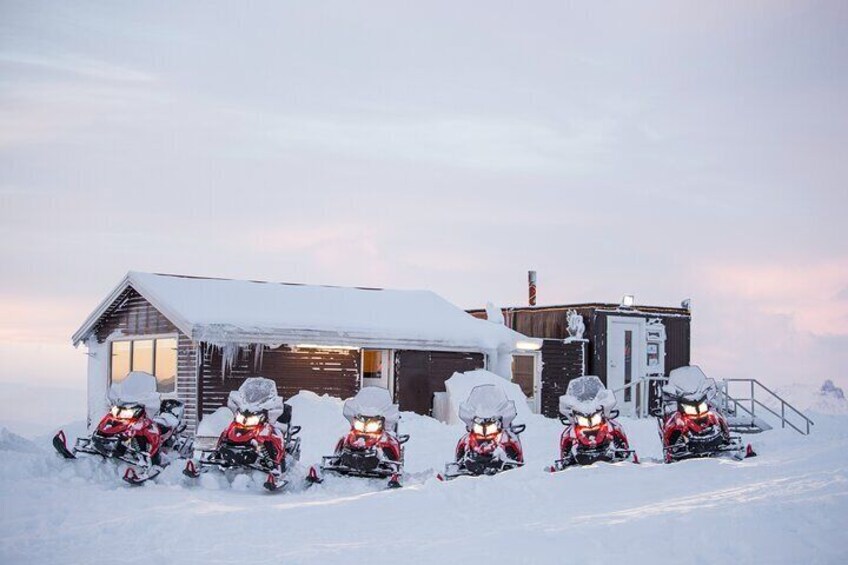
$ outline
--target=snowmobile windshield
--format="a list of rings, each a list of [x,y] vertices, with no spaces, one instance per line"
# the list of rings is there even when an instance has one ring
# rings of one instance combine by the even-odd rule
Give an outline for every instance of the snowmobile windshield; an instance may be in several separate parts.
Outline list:
[[[382,418],[384,426],[392,431],[400,418],[397,405],[393,403],[391,395],[388,390],[380,387],[371,386],[363,388],[352,398],[345,401],[343,408],[343,415],[353,426],[359,417]]]
[[[459,417],[470,427],[478,420],[499,420],[503,427],[508,427],[516,416],[517,412],[514,401],[508,399],[502,388],[495,385],[490,384],[475,386],[469,395],[468,399],[459,406]]]
[[[713,396],[715,392],[715,383],[712,379],[708,379],[698,366],[687,366],[673,370],[670,374],[668,383],[663,388],[663,392],[667,395],[682,400],[686,400],[690,402],[700,401],[705,397],[709,398]]]
[[[380,416],[376,417],[361,415],[357,415],[353,422],[353,426],[356,431],[371,434],[381,433],[384,426],[384,418]]]
[[[247,410],[242,411],[238,411],[235,416],[235,421],[240,425],[246,427],[254,427],[264,422],[267,418],[267,414],[265,411],[255,412]]]
[[[567,387],[566,394],[560,397],[560,413],[566,416],[580,414],[590,417],[600,410],[608,416],[616,404],[615,396],[603,384],[597,376],[584,376],[573,379]]]
[[[502,427],[500,419],[492,418],[489,419],[475,418],[472,430],[475,435],[483,437],[491,437],[496,435],[501,432]]]
[[[245,380],[237,391],[230,392],[227,405],[234,414],[241,412],[250,412],[255,413],[266,412],[268,420],[275,421],[284,411],[283,400],[277,393],[276,383],[269,379],[261,377],[252,377]]]
[[[139,404],[120,404],[112,407],[111,411],[111,415],[115,418],[123,420],[130,420],[139,418],[144,410],[143,406]]]
[[[277,395],[276,383],[269,379],[257,377],[248,379],[240,386],[239,391],[247,404],[254,405],[262,404],[267,401],[274,399]]]

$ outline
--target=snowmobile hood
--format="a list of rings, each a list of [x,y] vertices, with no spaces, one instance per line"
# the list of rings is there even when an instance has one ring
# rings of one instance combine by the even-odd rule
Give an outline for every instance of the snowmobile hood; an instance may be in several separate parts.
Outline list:
[[[238,390],[230,392],[228,399],[228,407],[235,413],[241,411],[259,412],[268,411],[268,420],[273,423],[283,414],[283,400],[277,393],[276,383],[272,380],[261,377],[252,377],[245,380]]]
[[[569,384],[565,395],[560,396],[559,407],[560,413],[566,416],[570,415],[572,411],[588,415],[603,410],[605,416],[609,416],[616,404],[616,400],[614,394],[604,386],[598,376],[583,376],[572,380]]]
[[[351,424],[357,415],[383,417],[385,421],[385,429],[393,431],[400,417],[398,406],[392,403],[391,395],[387,389],[374,386],[363,387],[353,398],[345,401],[343,408],[343,415]]]
[[[484,419],[500,418],[504,428],[509,428],[517,413],[514,401],[509,400],[501,387],[491,384],[475,386],[471,391],[467,400],[459,405],[459,417],[468,427],[472,426],[475,418]]]
[[[663,386],[663,392],[671,396],[685,398],[689,400],[699,400],[705,396],[711,398],[715,392],[715,381],[706,377],[702,370],[697,366],[686,366],[671,371],[668,383]]]
[[[160,405],[160,396],[156,389],[156,378],[147,372],[132,371],[124,379],[111,385],[107,397],[112,404],[140,404],[144,406],[148,417],[153,417],[158,413]]]

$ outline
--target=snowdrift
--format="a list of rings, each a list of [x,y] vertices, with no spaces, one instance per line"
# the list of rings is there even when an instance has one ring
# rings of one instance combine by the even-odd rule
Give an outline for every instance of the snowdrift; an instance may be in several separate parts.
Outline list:
[[[526,423],[533,415],[529,407],[527,399],[517,384],[488,371],[480,369],[463,373],[454,373],[445,383],[446,393],[444,411],[438,418],[448,424],[464,424],[459,417],[460,404],[467,400],[474,387],[486,384],[495,385],[501,388],[507,397],[514,402],[517,412],[515,423]]]

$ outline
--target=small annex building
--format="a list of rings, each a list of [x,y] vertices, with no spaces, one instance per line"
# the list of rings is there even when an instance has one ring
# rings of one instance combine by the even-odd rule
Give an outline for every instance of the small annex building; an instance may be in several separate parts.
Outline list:
[[[159,392],[184,401],[189,429],[193,431],[199,419],[225,404],[229,391],[237,389],[247,376],[261,375],[276,381],[280,394],[287,398],[303,390],[344,398],[352,396],[363,386],[372,385],[388,388],[401,409],[430,415],[435,394],[445,390],[444,382],[454,373],[484,368],[510,379],[514,354],[538,358],[542,341],[528,338],[502,324],[477,319],[431,291],[338,287],[209,278],[178,275],[129,272],[83,323],[72,339],[75,346],[83,344],[88,348],[88,422],[96,422],[106,409],[106,393],[110,384],[121,380],[131,371],[143,371],[156,375]]]
[[[609,389],[615,390],[619,408],[625,414],[643,411],[637,404],[645,398],[638,387],[651,377],[666,377],[673,369],[689,365],[691,354],[691,311],[687,306],[671,307],[601,303],[582,303],[564,305],[508,307],[497,313],[506,326],[522,334],[543,340],[541,351],[541,366],[533,365],[527,360],[516,357],[512,380],[520,385],[528,397],[533,399],[536,411],[550,417],[558,417],[559,396],[564,394],[570,381],[582,375],[597,375]],[[474,316],[485,320],[490,316],[485,309],[468,310]],[[651,403],[657,392],[650,388],[644,389]]]

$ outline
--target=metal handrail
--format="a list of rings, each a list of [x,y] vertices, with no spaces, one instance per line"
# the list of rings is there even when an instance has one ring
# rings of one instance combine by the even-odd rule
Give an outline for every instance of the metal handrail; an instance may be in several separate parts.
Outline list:
[[[733,398],[737,406],[740,406],[742,402],[750,402],[750,410],[744,409],[753,417],[755,417],[756,406],[759,406],[776,417],[780,418],[783,429],[787,424],[798,432],[806,435],[810,435],[810,427],[815,423],[800,411],[756,379],[740,379],[725,379],[725,389],[724,394],[729,398]],[[731,382],[746,382],[750,384],[750,397],[737,399],[730,396],[727,390],[726,384]],[[755,398],[756,385],[780,402],[781,409],[779,414],[768,406]],[[786,409],[788,408],[803,420],[806,425],[806,431],[803,431],[786,418]]]
[[[650,415],[650,409],[649,405],[650,399],[650,383],[655,382],[667,382],[668,378],[660,376],[649,376],[636,379],[625,385],[611,391],[615,395],[622,393],[628,389],[636,389],[636,396],[638,400],[633,416],[640,418]],[[644,384],[647,386],[642,386]]]
[[[756,418],[756,410],[757,406],[780,419],[782,429],[787,425],[799,433],[806,435],[810,435],[810,429],[814,422],[799,410],[756,379],[737,379],[720,380],[717,389],[723,400],[723,410],[726,414],[729,409],[729,402],[733,403],[734,414],[741,410],[752,418]],[[635,389],[637,401],[636,401],[633,416],[642,418],[650,415],[650,382],[667,382],[667,377],[652,376],[638,379],[611,391],[617,396],[628,389]],[[737,398],[730,395],[728,389],[729,382],[745,382],[750,383],[751,396],[747,398]],[[767,405],[754,397],[758,386],[781,404],[780,414]],[[787,419],[787,408],[805,421],[805,430],[795,425],[791,420]],[[750,408],[744,404],[750,402]]]

